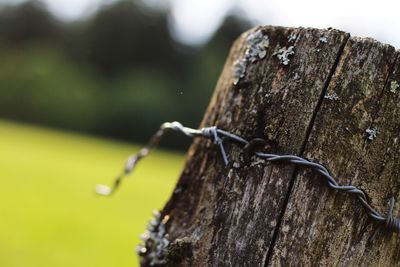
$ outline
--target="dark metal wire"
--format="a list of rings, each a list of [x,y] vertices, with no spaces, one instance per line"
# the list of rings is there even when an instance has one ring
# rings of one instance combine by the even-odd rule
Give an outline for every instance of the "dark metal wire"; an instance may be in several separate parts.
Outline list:
[[[394,198],[392,197],[389,202],[388,212],[385,216],[376,211],[368,202],[366,193],[357,187],[350,185],[339,185],[336,180],[330,173],[327,168],[320,164],[295,155],[282,155],[260,152],[260,148],[261,140],[258,138],[248,141],[237,135],[217,128],[216,126],[203,128],[199,130],[186,127],[176,121],[171,123],[167,122],[161,125],[160,129],[154,134],[149,143],[136,154],[129,157],[122,172],[115,180],[112,186],[96,185],[96,193],[103,195],[110,195],[114,193],[119,186],[124,177],[131,173],[138,162],[143,158],[149,155],[150,153],[159,143],[164,134],[169,130],[173,130],[181,133],[189,137],[202,137],[213,140],[214,144],[218,146],[225,165],[229,165],[229,159],[223,143],[229,141],[244,146],[244,153],[249,155],[245,156],[249,159],[250,152],[258,157],[270,162],[280,162],[299,166],[306,167],[318,173],[326,180],[329,187],[336,190],[355,195],[361,204],[365,209],[369,217],[379,222],[384,223],[385,227],[394,231],[400,232],[400,218],[393,218]]]

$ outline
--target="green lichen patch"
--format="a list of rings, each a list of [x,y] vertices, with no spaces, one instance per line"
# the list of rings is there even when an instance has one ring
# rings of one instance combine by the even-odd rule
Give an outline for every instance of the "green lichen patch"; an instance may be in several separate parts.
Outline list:
[[[294,42],[297,38],[297,36],[295,32],[292,32],[288,37],[288,42]]]
[[[269,37],[262,32],[261,29],[249,34],[249,35],[246,39],[246,48],[245,53],[243,58],[236,60],[233,66],[233,71],[234,83],[235,85],[245,76],[247,67],[249,64],[254,62],[265,57],[267,53],[267,49],[269,46]]]
[[[339,100],[339,98],[337,94],[335,93],[331,93],[333,94],[326,94],[324,97],[324,99],[333,100]]]
[[[166,224],[169,219],[168,215],[162,218],[160,213],[156,210],[153,214],[153,219],[149,222],[145,232],[141,236],[142,242],[137,248],[137,252],[139,255],[141,260],[141,264],[147,266],[158,266],[165,265],[167,261],[165,255],[167,249],[170,243],[168,239],[168,235],[166,231]]]
[[[283,65],[288,65],[290,61],[289,56],[293,55],[294,53],[294,46],[290,46],[287,48],[285,47],[281,48],[272,55],[274,55],[278,58]]]
[[[328,41],[327,37],[323,35],[323,36],[320,37],[319,40],[321,43],[327,43]]]
[[[366,129],[365,133],[366,132],[368,136],[368,138],[367,136],[368,140],[372,141],[373,140],[377,137],[378,133],[378,131],[377,127],[373,127]]]
[[[394,80],[395,81],[391,81],[390,85],[390,89],[389,89],[391,93],[397,93],[398,91],[399,86],[398,82]]]

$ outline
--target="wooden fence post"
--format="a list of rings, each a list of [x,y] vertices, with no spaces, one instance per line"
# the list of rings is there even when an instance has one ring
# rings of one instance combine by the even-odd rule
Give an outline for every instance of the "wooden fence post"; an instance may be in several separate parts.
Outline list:
[[[400,105],[398,87],[400,80],[398,52],[392,47],[367,38],[350,37],[348,33],[330,29],[267,27],[256,27],[245,33],[234,43],[201,126],[217,126],[249,139],[258,137],[268,140],[271,152],[279,154],[295,154],[324,164],[341,183],[361,187],[370,196],[370,203],[385,215],[389,198],[393,196],[400,201],[400,143],[398,139],[400,131]],[[149,247],[143,255],[142,266],[151,265],[151,257],[158,253],[162,261],[153,261],[152,265],[189,266],[265,266],[269,265],[356,266],[400,266],[400,235],[393,233],[387,234],[369,218],[354,196],[334,191],[315,173],[292,165],[268,163],[254,157],[249,165],[244,163],[241,150],[237,146],[226,144],[231,160],[229,166],[224,166],[218,150],[211,141],[196,138],[189,151],[186,165],[173,194],[161,213],[162,235],[170,242],[165,251],[157,251],[157,246]]]

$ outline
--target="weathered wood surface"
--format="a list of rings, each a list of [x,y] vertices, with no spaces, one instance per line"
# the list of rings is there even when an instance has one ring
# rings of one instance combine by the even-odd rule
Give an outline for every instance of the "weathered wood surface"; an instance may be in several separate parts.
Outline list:
[[[353,38],[342,31],[275,27],[259,27],[246,32],[234,43],[201,126],[216,126],[250,139],[260,137],[268,140],[270,144],[269,152],[301,155],[325,164],[342,183],[360,186],[371,198],[371,203],[382,213],[386,212],[389,196],[400,200],[399,157],[400,148],[397,139],[400,129],[400,108],[398,93],[389,92],[393,81],[400,81],[399,65],[394,48],[369,39]],[[168,258],[171,266],[255,266],[278,265],[399,265],[400,237],[392,234],[374,234],[377,225],[371,222],[354,197],[328,189],[318,176],[306,170],[289,165],[269,164],[254,157],[251,165],[244,164],[240,148],[234,145],[226,145],[231,159],[229,166],[223,166],[219,152],[210,140],[196,139],[190,149],[186,165],[173,194],[162,212],[162,216],[168,216],[166,228],[172,248],[184,240],[189,251]],[[234,85],[237,75],[233,70],[237,60],[243,59],[254,34],[261,31],[269,40],[263,43],[265,49],[258,60],[248,63],[245,75]],[[377,137],[370,141],[365,129],[378,128]],[[279,55],[292,48],[294,53],[285,58]]]
[[[393,196],[399,201],[400,178],[399,159],[400,146],[397,142],[400,128],[400,106],[398,94],[390,92],[391,81],[399,80],[398,69],[400,63],[395,63],[397,54],[393,48],[369,39],[349,38],[327,91],[327,95],[337,95],[337,100],[324,99],[315,121],[305,152],[307,158],[317,160],[329,168],[341,184],[351,184],[362,188],[370,197],[371,202],[382,214],[386,213],[389,198]],[[301,264],[316,264],[340,266],[400,266],[400,236],[396,234],[388,235],[379,234],[373,235],[378,226],[369,220],[355,198],[342,193],[336,193],[326,187],[319,177],[306,171],[299,171],[283,219],[274,249],[271,263],[284,265]],[[365,129],[377,128],[377,137],[369,140]],[[395,65],[395,72],[391,73]]]

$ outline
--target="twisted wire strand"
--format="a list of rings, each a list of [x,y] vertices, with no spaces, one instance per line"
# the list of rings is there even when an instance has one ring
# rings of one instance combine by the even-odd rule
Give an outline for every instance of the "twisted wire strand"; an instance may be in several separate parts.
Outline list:
[[[153,149],[157,147],[162,138],[167,131],[172,130],[179,132],[189,137],[201,136],[202,134],[201,130],[194,129],[185,127],[180,123],[175,121],[171,123],[167,122],[162,124],[159,129],[151,138],[148,144],[144,147],[136,154],[129,156],[125,164],[123,169],[120,174],[116,178],[112,186],[111,187],[101,184],[97,185],[95,189],[97,194],[106,196],[111,195],[117,190],[121,183],[124,178],[131,173],[136,166],[140,160],[149,155]]]
[[[224,142],[230,141],[230,142],[245,146],[246,154],[250,152],[254,155],[269,162],[278,162],[295,165],[308,168],[317,173],[323,178],[325,178],[329,187],[335,190],[354,195],[365,209],[369,217],[379,222],[384,223],[385,227],[393,231],[400,232],[400,218],[393,218],[393,211],[395,202],[393,196],[390,200],[386,216],[381,214],[372,207],[368,202],[366,193],[362,190],[352,185],[340,185],[325,166],[319,163],[294,155],[283,155],[261,152],[250,146],[251,142],[260,142],[259,138],[249,141],[235,134],[219,129],[215,126],[203,128],[199,130],[186,127],[176,121],[171,123],[167,122],[161,125],[160,129],[153,135],[148,144],[144,147],[136,154],[130,156],[126,162],[123,171],[116,178],[112,186],[96,185],[96,192],[101,195],[112,195],[120,185],[121,181],[132,172],[134,168],[141,159],[149,155],[152,150],[157,146],[166,132],[170,130],[173,130],[191,138],[198,137],[206,138],[211,140],[218,146],[220,153],[225,165],[229,165],[229,159],[224,146]],[[253,150],[247,152],[248,147]]]

